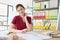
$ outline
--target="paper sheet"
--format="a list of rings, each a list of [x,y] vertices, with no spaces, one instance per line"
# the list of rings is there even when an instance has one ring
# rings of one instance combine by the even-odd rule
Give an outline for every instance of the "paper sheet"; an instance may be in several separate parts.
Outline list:
[[[31,32],[33,31],[22,34],[23,33],[17,33],[17,36],[20,37],[21,37],[27,40],[42,40],[51,38],[52,37],[42,35],[35,32]],[[0,34],[0,38],[4,38],[5,37],[6,39],[8,32],[9,34],[9,31],[5,31],[1,33]]]
[[[7,33],[8,35],[9,31],[1,31],[0,34],[0,38],[5,37],[7,37]]]
[[[52,37],[41,35],[42,34],[38,34],[34,32],[28,32],[24,34],[20,33],[18,33],[16,34],[20,37],[22,37],[27,40],[42,40],[51,38]]]
[[[54,31],[46,31],[41,34],[46,34],[47,35],[53,32]]]

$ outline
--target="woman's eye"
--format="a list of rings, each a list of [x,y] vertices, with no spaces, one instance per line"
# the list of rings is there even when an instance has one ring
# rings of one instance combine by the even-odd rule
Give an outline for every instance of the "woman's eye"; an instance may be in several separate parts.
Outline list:
[[[19,12],[21,10],[16,10]]]
[[[20,10],[22,10],[21,8]]]

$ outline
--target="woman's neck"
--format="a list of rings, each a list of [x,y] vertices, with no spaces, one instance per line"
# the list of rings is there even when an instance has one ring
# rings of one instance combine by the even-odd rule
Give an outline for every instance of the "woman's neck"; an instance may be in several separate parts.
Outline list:
[[[23,18],[24,18],[24,15],[19,15]]]

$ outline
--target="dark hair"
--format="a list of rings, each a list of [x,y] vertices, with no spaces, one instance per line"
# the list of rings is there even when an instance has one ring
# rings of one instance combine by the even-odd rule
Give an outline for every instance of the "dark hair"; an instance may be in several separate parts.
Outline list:
[[[16,9],[20,6],[24,8],[25,10],[25,7],[21,4],[17,4],[16,7]]]

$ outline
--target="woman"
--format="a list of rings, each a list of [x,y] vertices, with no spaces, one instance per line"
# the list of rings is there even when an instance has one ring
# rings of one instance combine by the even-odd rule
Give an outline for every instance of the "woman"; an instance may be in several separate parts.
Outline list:
[[[10,31],[17,32],[19,32],[24,33],[32,30],[32,26],[31,17],[27,16],[26,17],[25,8],[22,4],[17,4],[16,7],[16,9],[19,14],[19,15],[14,17],[11,23],[10,27]]]

